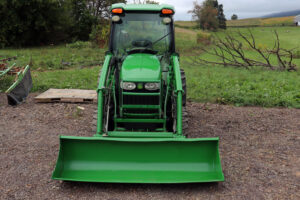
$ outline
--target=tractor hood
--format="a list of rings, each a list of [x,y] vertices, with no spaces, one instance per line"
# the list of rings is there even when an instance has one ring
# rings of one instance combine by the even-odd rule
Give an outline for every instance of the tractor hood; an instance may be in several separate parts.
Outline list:
[[[122,81],[133,82],[144,82],[159,81],[161,77],[161,70],[160,63],[156,55],[143,53],[135,53],[137,54],[132,54],[128,56],[127,56],[122,65],[121,74],[121,79]]]

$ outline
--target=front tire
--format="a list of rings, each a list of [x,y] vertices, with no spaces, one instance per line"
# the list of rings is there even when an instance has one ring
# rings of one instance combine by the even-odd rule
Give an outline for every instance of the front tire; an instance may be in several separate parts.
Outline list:
[[[184,136],[187,137],[188,137],[188,113],[186,107],[186,96],[187,92],[186,91],[186,80],[185,73],[183,69],[181,69],[181,78],[183,91],[182,98],[182,131]],[[171,97],[170,101],[169,101],[168,105],[170,105],[168,109],[169,111],[169,118],[167,127],[169,131],[176,131],[176,127],[177,121],[176,123],[177,115],[177,102],[174,97]]]

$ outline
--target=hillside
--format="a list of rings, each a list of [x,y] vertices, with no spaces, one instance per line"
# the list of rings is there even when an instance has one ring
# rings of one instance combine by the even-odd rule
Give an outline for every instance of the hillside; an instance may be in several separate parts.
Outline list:
[[[197,25],[195,21],[175,21],[175,26],[182,28],[195,28],[196,26]]]
[[[261,27],[268,26],[266,27],[273,26],[290,26],[294,25],[293,19],[294,21],[294,16],[290,16],[288,17],[284,17],[266,18],[253,18],[237,20],[228,20],[227,22],[227,26],[232,27],[245,27],[249,26],[253,27],[258,26],[258,27],[263,26]]]
[[[263,27],[282,26],[293,26],[294,24],[293,19],[294,21],[294,16],[287,16],[289,17],[285,17],[265,18],[252,18],[236,20],[228,20],[227,22],[227,26],[230,27]],[[182,28],[194,28],[196,27],[196,23],[192,21],[176,21],[175,24],[175,26]]]
[[[274,13],[267,15],[266,15],[261,18],[267,18],[282,17],[295,16],[300,14],[300,9],[297,10],[289,11]]]

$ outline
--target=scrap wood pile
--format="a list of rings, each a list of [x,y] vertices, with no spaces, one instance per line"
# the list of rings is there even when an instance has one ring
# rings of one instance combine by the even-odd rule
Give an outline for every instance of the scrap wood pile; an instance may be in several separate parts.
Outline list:
[[[13,105],[17,105],[24,101],[25,99],[28,95],[32,87],[32,80],[30,72],[30,69],[29,65],[21,67],[16,65],[16,63],[14,63],[10,62],[17,59],[17,57],[8,57],[10,58],[1,59],[0,62],[0,79],[4,78],[6,76],[15,76],[14,81],[5,91],[6,95],[7,93],[8,104]]]

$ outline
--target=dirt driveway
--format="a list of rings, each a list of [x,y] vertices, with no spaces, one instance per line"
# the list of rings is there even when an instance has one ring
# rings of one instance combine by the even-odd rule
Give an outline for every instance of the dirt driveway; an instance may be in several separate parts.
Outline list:
[[[34,104],[33,97],[37,94],[31,94],[26,103],[16,107],[7,106],[5,94],[0,94],[0,199],[108,199],[112,200],[135,199],[139,200],[146,199],[257,199],[300,199],[300,110],[275,108],[270,109],[253,107],[237,107],[207,104],[189,103],[188,108],[190,119],[190,127],[191,137],[207,137],[220,136],[220,151],[225,179],[224,183],[202,184],[145,185],[133,184],[112,184],[78,183],[63,182],[51,180],[51,173],[54,168],[59,148],[58,135],[74,135],[89,136],[94,135],[91,128],[92,112],[97,105],[85,104]],[[86,108],[82,111],[78,110],[77,105]]]

